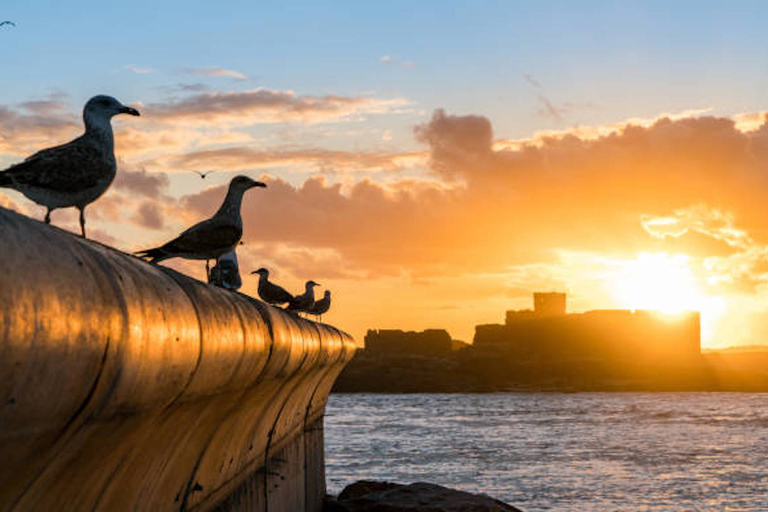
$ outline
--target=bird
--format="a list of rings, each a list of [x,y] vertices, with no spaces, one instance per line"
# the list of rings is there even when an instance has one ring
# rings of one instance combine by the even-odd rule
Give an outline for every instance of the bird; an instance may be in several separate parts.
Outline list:
[[[0,27],[5,26],[3,25],[8,25],[14,27],[16,27],[16,25],[14,22],[10,21],[3,21],[1,22],[0,23]]]
[[[200,179],[205,179],[206,177],[207,176],[212,173],[217,172],[216,170],[211,170],[204,172],[194,170],[189,171],[197,174],[202,178]]]
[[[330,307],[331,303],[331,292],[328,290],[326,290],[322,299],[315,301],[313,305],[309,309],[306,313],[313,315],[322,319],[322,315],[328,311]]]
[[[188,259],[206,260],[206,274],[210,273],[209,260],[218,258],[235,249],[239,242],[242,235],[242,220],[240,211],[243,195],[248,189],[255,187],[267,187],[265,183],[257,181],[245,176],[237,176],[230,181],[227,194],[221,207],[211,218],[194,225],[183,232],[176,238],[159,247],[139,251],[134,254],[153,263],[157,263],[166,259],[177,257]]]
[[[251,273],[259,275],[258,294],[260,298],[269,304],[274,305],[280,305],[285,303],[289,303],[294,300],[294,296],[292,295],[283,288],[269,281],[269,271],[265,268],[261,268]]]
[[[239,271],[239,267],[236,252],[233,250],[225,254],[218,258],[217,263],[214,267],[209,270],[208,279],[209,284],[213,284],[229,290],[238,290],[242,285],[242,280]]]
[[[80,212],[81,237],[86,238],[84,211],[86,206],[100,197],[112,183],[116,174],[116,162],[114,154],[114,138],[110,120],[117,114],[141,115],[136,109],[124,105],[114,98],[106,95],[97,95],[88,100],[83,109],[85,134],[63,145],[41,150],[0,173],[0,187],[15,189],[30,199],[46,208],[45,223],[49,225],[51,212],[58,208],[77,206]]]
[[[306,312],[311,308],[314,303],[314,287],[320,285],[312,280],[306,282],[305,287],[305,291],[303,294],[295,296],[289,303],[287,310],[297,312],[297,313]]]

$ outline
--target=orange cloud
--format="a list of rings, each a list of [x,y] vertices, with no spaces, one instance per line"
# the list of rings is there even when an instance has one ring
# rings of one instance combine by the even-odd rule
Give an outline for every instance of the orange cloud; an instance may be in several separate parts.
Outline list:
[[[66,105],[57,101],[35,101],[23,103],[14,108],[0,105],[0,155],[22,156],[30,152],[32,148],[36,148],[54,141],[66,142],[70,138],[76,135],[83,125],[78,117],[66,111]]]
[[[537,135],[525,141],[496,141],[491,121],[481,116],[456,116],[440,111],[413,132],[425,151],[395,153],[343,151],[320,148],[261,148],[251,145],[200,147],[183,130],[174,135],[172,123],[195,115],[247,125],[255,115],[339,119],[359,106],[268,91],[260,93],[204,94],[159,106],[154,129],[168,131],[166,141],[142,140],[133,126],[119,126],[118,142],[167,153],[152,160],[160,169],[217,169],[241,172],[273,166],[371,171],[426,167],[409,178],[391,171],[385,183],[351,174],[343,184],[314,176],[295,186],[284,178],[267,176],[268,189],[247,194],[243,207],[245,230],[242,264],[274,267],[299,288],[302,279],[317,277],[353,293],[377,293],[390,302],[378,313],[403,316],[402,327],[415,326],[417,313],[457,324],[497,320],[505,308],[527,306],[524,290],[537,287],[568,289],[581,309],[612,306],[609,295],[595,292],[595,284],[644,251],[686,256],[692,278],[698,279],[706,291],[755,300],[768,298],[768,223],[764,212],[768,199],[768,127],[764,114],[731,119],[696,112]],[[225,183],[176,199],[169,198],[168,177],[122,165],[114,187],[92,207],[96,229],[106,233],[128,233],[118,240],[133,249],[179,234],[177,229],[213,214],[225,194]],[[75,120],[57,112],[55,104],[0,109],[0,123],[22,121],[14,129],[32,136],[74,128]],[[363,307],[338,306],[371,328],[376,320]],[[52,112],[59,123],[47,128],[38,112]],[[755,302],[743,307],[752,312],[760,309]],[[404,311],[416,302],[418,311]]]
[[[155,163],[166,167],[196,170],[216,169],[234,171],[245,171],[277,166],[292,166],[354,170],[394,170],[426,163],[426,153],[392,153],[360,151],[356,152],[332,150],[317,148],[293,149],[260,149],[244,146],[222,148],[194,151],[177,156],[158,159]]]

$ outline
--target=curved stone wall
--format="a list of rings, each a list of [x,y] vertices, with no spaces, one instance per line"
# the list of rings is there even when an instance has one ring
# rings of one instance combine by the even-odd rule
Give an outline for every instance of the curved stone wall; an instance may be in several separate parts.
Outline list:
[[[212,287],[165,268],[147,264],[134,257],[0,208],[0,454],[0,511],[79,510],[258,510],[281,511],[320,510],[324,491],[322,418],[327,396],[336,377],[355,352],[350,336],[332,327],[303,320],[247,296]]]

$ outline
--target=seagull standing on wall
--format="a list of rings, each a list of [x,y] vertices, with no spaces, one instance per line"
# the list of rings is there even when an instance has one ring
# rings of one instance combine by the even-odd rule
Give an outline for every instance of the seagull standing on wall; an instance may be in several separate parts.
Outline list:
[[[313,305],[309,308],[308,313],[322,319],[322,315],[328,311],[331,305],[331,292],[328,290],[326,290],[322,299],[315,301]]]
[[[255,187],[266,187],[265,183],[255,181],[245,176],[236,176],[230,183],[228,191],[223,203],[214,216],[189,228],[176,238],[160,247],[140,251],[136,253],[140,257],[148,259],[150,263],[155,263],[171,258],[178,257],[197,260],[206,260],[206,273],[209,273],[209,260],[216,259],[229,252],[234,250],[242,236],[242,220],[240,211],[243,195],[248,189]]]
[[[269,304],[274,305],[280,305],[285,303],[289,303],[294,300],[293,296],[283,288],[269,281],[269,271],[265,268],[261,268],[251,273],[259,275],[258,294],[260,298]]]
[[[136,109],[125,106],[110,96],[101,95],[91,98],[86,104],[83,111],[85,133],[67,144],[42,150],[0,173],[0,187],[15,189],[33,201],[47,208],[45,223],[50,224],[50,214],[54,209],[74,206],[79,209],[81,233],[85,239],[85,207],[100,197],[112,183],[116,174],[116,162],[114,154],[114,138],[110,119],[117,114],[141,115]]]
[[[219,257],[215,266],[211,268],[208,274],[208,280],[209,284],[213,284],[229,290],[238,290],[242,285],[242,280],[239,271],[239,266],[236,253],[234,250]]]
[[[306,312],[311,308],[314,303],[314,287],[320,285],[312,280],[306,282],[305,291],[303,294],[295,296],[289,303],[287,310],[297,312]]]

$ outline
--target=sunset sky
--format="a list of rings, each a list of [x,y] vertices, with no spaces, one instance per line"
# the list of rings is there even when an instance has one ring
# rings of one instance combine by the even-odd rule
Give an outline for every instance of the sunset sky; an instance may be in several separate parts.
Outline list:
[[[94,94],[109,94],[141,110],[142,118],[114,118],[119,172],[113,187],[86,211],[92,238],[129,252],[164,242],[216,210],[233,175],[244,174],[267,181],[269,188],[248,192],[243,209],[245,232],[239,254],[245,293],[256,294],[256,278],[245,274],[264,265],[274,280],[297,293],[310,278],[333,291],[334,305],[325,320],[351,333],[360,343],[367,328],[447,328],[455,338],[471,342],[475,324],[502,322],[505,310],[531,307],[533,291],[567,291],[571,312],[605,308],[701,309],[704,347],[768,343],[768,39],[766,2],[413,2],[181,2],[55,2],[3,0],[0,19],[17,23],[0,27],[0,169],[42,148],[68,141],[81,131],[82,104]],[[0,203],[41,220],[45,210],[15,192],[1,190]],[[54,211],[52,224],[77,232],[75,209]],[[202,262],[169,261],[168,265],[203,279]],[[218,170],[203,180],[191,171]]]

